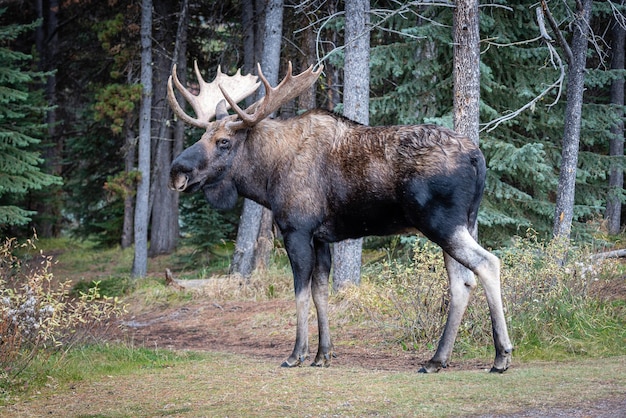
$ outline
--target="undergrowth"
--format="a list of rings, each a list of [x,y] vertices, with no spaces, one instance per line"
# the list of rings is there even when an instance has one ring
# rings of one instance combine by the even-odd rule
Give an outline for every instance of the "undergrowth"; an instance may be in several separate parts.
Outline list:
[[[39,253],[25,263],[14,254],[27,246],[32,254],[33,242],[18,245],[15,240],[8,239],[0,247],[0,399],[30,386],[48,385],[51,379],[82,379],[87,374],[109,373],[108,367],[119,368],[161,364],[168,361],[170,355],[124,345],[104,345],[99,337],[122,311],[118,296],[135,309],[151,309],[187,303],[191,300],[264,300],[293,297],[292,275],[283,250],[276,251],[267,271],[256,272],[250,279],[234,279],[230,276],[194,276],[194,271],[183,268],[185,277],[206,278],[201,291],[177,290],[167,286],[164,279],[154,277],[133,281],[127,275],[109,269],[113,256],[99,257],[100,252],[83,253],[80,258],[92,260],[88,267],[91,272],[101,270],[106,277],[88,281],[76,281],[72,290],[68,282],[59,282],[50,274],[51,258]],[[624,280],[616,270],[616,262],[594,260],[587,251],[568,242],[541,242],[530,234],[497,253],[502,262],[502,289],[506,315],[517,358],[554,360],[583,355],[595,357],[626,354],[626,304],[623,299],[600,298],[595,290],[606,281]],[[364,265],[362,284],[333,295],[331,302],[334,323],[344,322],[358,323],[381,331],[386,340],[408,350],[422,351],[435,349],[444,327],[449,302],[447,280],[441,250],[427,240],[415,239],[412,258],[380,257]],[[454,355],[470,357],[483,357],[492,350],[491,323],[483,290],[479,284],[473,296],[460,328]],[[160,261],[157,271],[172,264],[172,257]],[[82,270],[72,263],[72,271],[81,278]]]
[[[618,276],[615,261],[593,259],[585,249],[575,247],[572,243],[561,241],[539,242],[531,232],[527,237],[515,240],[514,244],[498,253],[502,263],[502,292],[509,331],[516,349],[515,356],[519,358],[552,360],[566,358],[573,355],[608,356],[626,353],[626,312],[623,301],[612,301],[598,298],[591,290],[606,279]],[[448,306],[447,279],[441,250],[429,241],[416,240],[412,261],[405,262],[389,259],[365,266],[361,286],[350,288],[336,296],[338,304],[357,321],[366,318],[374,323],[385,335],[387,340],[400,344],[404,349],[421,351],[435,349],[443,330]],[[474,292],[460,328],[455,347],[457,355],[475,356],[484,354],[493,344],[490,318],[483,289],[479,285]]]
[[[15,239],[7,238],[0,245],[0,397],[15,388],[34,383],[42,378],[35,370],[34,363],[45,363],[49,360],[54,360],[54,367],[60,367],[65,355],[72,347],[95,341],[106,332],[113,319],[125,310],[117,298],[102,296],[97,286],[93,286],[84,291],[72,296],[70,283],[54,280],[50,272],[51,258],[40,253],[25,262],[16,253],[25,254],[35,249],[34,239],[19,245]]]

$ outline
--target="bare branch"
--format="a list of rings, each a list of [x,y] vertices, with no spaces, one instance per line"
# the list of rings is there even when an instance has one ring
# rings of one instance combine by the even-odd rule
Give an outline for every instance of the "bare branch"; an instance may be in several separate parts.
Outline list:
[[[481,40],[481,43],[484,43],[491,46],[502,47],[506,47],[523,45],[533,43],[544,38],[543,34],[541,34],[541,35],[534,38],[520,41],[502,44],[502,43],[493,42],[492,39],[497,39],[497,37],[495,38],[489,38]]]
[[[442,24],[420,14],[414,9],[421,6],[455,7],[454,1],[448,0],[426,0],[406,2],[402,2],[398,0],[393,0],[393,3],[397,4],[398,8],[394,10],[390,9],[372,9],[371,14],[381,19],[374,24],[366,31],[355,38],[356,39],[368,35],[372,29],[378,29],[401,35],[413,39],[423,39],[423,38],[397,31],[394,31],[383,27],[383,23],[396,16],[406,17],[404,15],[408,13],[418,17],[433,24],[443,26]],[[341,46],[333,46],[332,50],[321,57],[320,46],[324,43],[321,39],[321,33],[325,26],[337,18],[344,15],[345,11],[339,11],[329,16],[319,19],[314,19],[306,26],[296,31],[295,33],[314,27],[318,26],[316,44],[318,65],[327,60],[330,56],[344,49],[348,44]],[[304,11],[311,2],[306,0],[295,6],[296,9],[309,15],[314,15],[314,12],[308,12]],[[349,42],[355,42],[354,38]]]
[[[545,0],[541,0],[541,9],[548,20],[548,22],[553,32],[557,39],[557,41],[563,50],[565,55],[566,61],[569,64],[573,61],[573,56],[569,45],[565,39],[561,31],[558,26],[557,22],[555,21]]]
[[[557,94],[555,99],[548,107],[554,106],[559,100],[562,94],[563,84],[566,75],[565,68],[558,53],[552,44],[554,42],[547,32],[545,26],[543,19],[543,14],[541,9],[537,7],[536,14],[539,28],[541,36],[534,40],[542,40],[546,45],[550,53],[550,60],[553,67],[559,69],[559,77],[550,85],[537,96],[520,108],[514,111],[493,120],[485,124],[480,131],[485,131],[490,132],[497,128],[500,124],[513,119],[529,108],[533,109],[538,102],[555,89],[557,89]],[[524,43],[529,42],[524,40]]]
[[[611,7],[615,21],[623,28],[626,29],[626,18],[622,12],[619,7],[620,6],[624,6],[624,0],[621,0],[620,5],[618,6],[614,4],[615,3],[609,0],[608,1],[608,2]]]

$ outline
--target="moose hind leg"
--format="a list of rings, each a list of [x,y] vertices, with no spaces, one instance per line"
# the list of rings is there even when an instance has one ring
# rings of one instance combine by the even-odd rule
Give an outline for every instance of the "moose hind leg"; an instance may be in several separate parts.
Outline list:
[[[500,284],[500,262],[498,258],[480,246],[472,237],[466,228],[459,228],[455,232],[447,250],[451,256],[474,272],[479,279],[484,289],[491,316],[494,343],[496,352],[494,364],[491,371],[501,373],[507,370],[510,365],[513,347],[509,338],[503,307]]]
[[[449,281],[450,291],[450,302],[448,316],[444,330],[439,342],[437,350],[433,358],[426,363],[419,371],[421,373],[431,373],[439,371],[442,367],[445,368],[451,355],[455,339],[463,316],[467,307],[472,290],[476,287],[476,283],[473,272],[459,263],[448,254],[444,252],[444,259]]]
[[[333,346],[331,341],[328,314],[328,305],[329,289],[328,282],[331,265],[331,257],[329,243],[315,242],[316,262],[312,280],[312,294],[317,313],[319,337],[319,342],[317,354],[311,366],[329,367],[333,354]]]

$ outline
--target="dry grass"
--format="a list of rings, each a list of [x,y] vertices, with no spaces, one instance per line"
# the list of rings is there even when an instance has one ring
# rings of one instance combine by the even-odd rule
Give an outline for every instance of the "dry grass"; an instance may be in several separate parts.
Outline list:
[[[502,375],[489,374],[482,371],[443,372],[436,375],[422,375],[411,372],[390,372],[343,367],[327,369],[309,368],[283,369],[267,362],[229,354],[212,353],[190,362],[174,363],[167,367],[136,370],[132,373],[65,385],[57,385],[53,381],[41,393],[22,403],[0,408],[0,415],[19,417],[35,416],[102,417],[144,417],[165,416],[188,417],[213,416],[310,417],[385,416],[401,417],[408,416],[436,417],[518,413],[523,411],[531,416],[557,414],[561,416],[594,416],[605,408],[625,407],[626,375],[626,357],[570,363],[546,363],[528,364]]]

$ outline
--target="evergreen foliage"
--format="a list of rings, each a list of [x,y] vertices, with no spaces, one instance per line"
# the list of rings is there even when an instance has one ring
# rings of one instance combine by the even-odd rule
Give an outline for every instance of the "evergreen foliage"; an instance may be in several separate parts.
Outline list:
[[[75,43],[65,45],[66,66],[60,70],[60,79],[66,94],[62,100],[66,104],[65,121],[73,128],[65,133],[65,174],[68,178],[64,190],[66,198],[65,213],[72,223],[71,233],[78,237],[93,240],[99,247],[118,246],[121,240],[124,209],[123,195],[114,186],[124,174],[125,130],[135,128],[141,87],[137,82],[138,36],[138,8],[120,1],[119,8],[112,8],[102,4],[93,5],[79,4],[72,6],[77,17],[71,26],[63,26],[61,34],[62,38],[77,39]],[[83,71],[84,85],[71,82],[74,75]],[[84,69],[90,67],[90,72],[84,73]],[[119,13],[122,6],[126,13]]]
[[[136,134],[139,14],[138,3],[122,0],[110,6],[105,2],[71,2],[60,7],[60,18],[70,18],[72,23],[58,27],[57,82],[57,136],[63,140],[63,205],[62,212],[72,231],[107,244],[119,242],[123,208],[119,194],[111,193],[112,180],[124,173],[125,133]],[[452,11],[449,7],[382,0],[372,1],[370,125],[431,123],[452,127]],[[532,226],[544,239],[551,235],[563,129],[565,91],[554,90],[511,120],[481,131],[481,147],[488,160],[487,188],[479,216],[481,240],[489,245],[506,244],[510,237]],[[27,200],[36,201],[33,192],[59,180],[42,172],[40,152],[47,127],[42,122],[46,108],[42,93],[37,87],[46,74],[26,69],[32,58],[23,51],[35,50],[29,33],[36,25],[11,24],[0,28],[0,228],[23,224],[33,215]],[[523,107],[560,77],[546,46],[539,38],[534,3],[496,0],[496,7],[485,4],[481,8],[481,120],[483,124]],[[619,5],[615,2],[594,2],[594,16],[591,26],[599,42],[589,50],[577,184],[573,238],[585,237],[587,223],[603,214],[607,191],[609,127],[615,124],[616,113],[609,110],[609,87],[612,80],[625,76],[624,71],[608,70],[610,36],[606,28]],[[190,1],[189,45],[187,55],[190,61],[196,59],[206,79],[211,79],[219,63],[224,71],[232,72],[242,64],[241,2]],[[321,57],[340,44],[339,40],[344,27],[341,2],[329,2],[314,8],[312,3],[286,3],[287,10],[294,13],[282,59],[298,62],[305,54],[299,42],[308,23],[320,32],[317,45]],[[201,240],[224,239],[222,227],[236,220],[236,213],[223,215],[188,200],[181,205],[181,222]],[[0,16],[0,22],[26,22],[34,19],[35,9],[25,3],[23,10],[10,3]],[[550,8],[566,33],[568,14],[567,1],[550,1]],[[341,79],[322,79],[319,104],[331,99]],[[342,52],[338,49],[325,63],[328,69],[342,66]],[[189,130],[189,144],[200,138],[198,132]]]
[[[33,58],[29,55],[13,50],[10,45],[20,35],[35,28],[37,23],[27,25],[13,24],[0,26],[0,230],[12,226],[23,225],[29,222],[34,211],[28,210],[26,198],[29,191],[38,190],[53,184],[60,184],[60,178],[42,172],[40,165],[42,161],[38,146],[46,128],[42,121],[46,108],[42,93],[35,85],[45,80],[45,73],[25,69]],[[5,13],[6,9],[0,9],[0,18]]]
[[[184,243],[191,245],[201,253],[208,253],[214,245],[227,241],[233,241],[236,237],[236,229],[239,218],[240,208],[241,204],[236,212],[233,210],[224,212],[215,210],[208,205],[202,194],[182,195],[180,205],[182,233],[184,239]]]
[[[565,101],[564,91],[553,88],[543,99],[514,118],[495,127],[486,125],[481,134],[481,147],[486,157],[489,170],[485,195],[479,216],[481,239],[491,245],[506,243],[510,237],[532,227],[544,238],[550,238],[554,213],[554,194],[557,186]],[[378,23],[378,30],[374,35],[378,40],[372,52],[372,85],[371,124],[437,123],[448,127],[452,126],[452,68],[451,13],[448,8],[424,7],[411,9],[412,13],[384,15]],[[538,96],[559,78],[559,69],[552,65],[549,50],[537,37],[540,33],[535,18],[535,6],[522,1],[500,2],[507,7],[482,7],[481,15],[481,120],[483,124],[521,108]],[[615,75],[601,67],[594,69],[593,64],[598,62],[598,49],[590,48],[590,70],[585,81],[589,88],[595,87],[595,95],[585,93],[575,212],[574,237],[585,237],[585,223],[603,213],[607,190],[609,129],[614,113],[607,111],[608,86]],[[553,13],[560,13],[556,20],[567,18],[566,8],[554,7]]]

